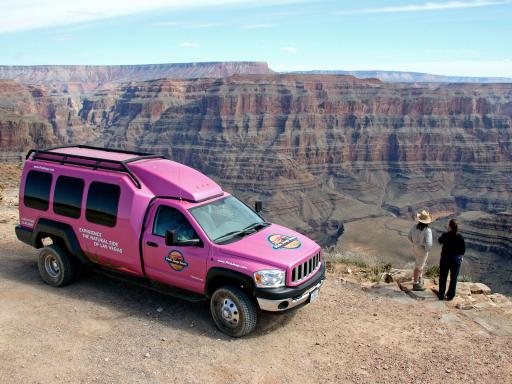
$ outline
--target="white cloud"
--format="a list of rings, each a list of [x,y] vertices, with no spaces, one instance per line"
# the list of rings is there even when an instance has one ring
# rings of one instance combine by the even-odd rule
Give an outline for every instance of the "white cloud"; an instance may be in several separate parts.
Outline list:
[[[41,28],[75,24],[150,11],[160,9],[181,9],[210,6],[245,4],[253,4],[258,5],[288,3],[295,2],[300,0],[176,0],[71,0],[0,0],[0,14],[2,18],[0,25],[0,33],[4,33]]]
[[[416,12],[422,12],[444,10],[469,8],[473,8],[491,6],[495,5],[510,4],[512,1],[508,0],[497,1],[491,0],[471,0],[467,1],[455,1],[433,2],[427,2],[419,4],[409,4],[397,6],[392,6],[369,8],[362,8],[337,12],[337,14],[380,14],[393,13]]]
[[[179,44],[181,47],[192,48],[199,47],[200,45],[200,44],[192,42],[183,42]]]
[[[297,51],[298,50],[294,47],[287,46],[289,47],[282,47],[281,50],[289,53],[295,54]]]
[[[274,25],[268,24],[249,24],[247,25],[243,25],[239,27],[242,29],[261,29],[270,28]]]

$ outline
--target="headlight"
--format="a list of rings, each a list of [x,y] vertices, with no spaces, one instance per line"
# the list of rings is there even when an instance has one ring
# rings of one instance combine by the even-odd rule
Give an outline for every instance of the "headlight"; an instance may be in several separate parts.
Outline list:
[[[281,287],[285,285],[285,271],[279,270],[262,270],[254,273],[254,280],[257,287],[264,288],[276,288]]]

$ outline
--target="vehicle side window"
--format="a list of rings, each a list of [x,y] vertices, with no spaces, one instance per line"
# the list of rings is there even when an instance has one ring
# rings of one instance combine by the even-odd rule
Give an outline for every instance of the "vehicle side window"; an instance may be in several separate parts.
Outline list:
[[[118,208],[120,195],[120,187],[113,184],[98,182],[92,182],[89,187],[86,206],[86,218],[89,222],[111,227],[116,226]]]
[[[27,176],[25,183],[24,200],[24,206],[44,211],[48,210],[50,191],[52,180],[52,176],[50,173],[37,171],[30,171]]]
[[[183,241],[195,239],[199,239],[199,238],[195,231],[185,216],[178,209],[163,205],[158,208],[153,228],[153,235],[165,236],[166,230],[175,231],[176,235],[176,240]]]
[[[80,218],[81,206],[84,187],[84,182],[82,179],[65,176],[59,176],[56,182],[53,205],[53,209],[55,213],[61,215],[73,218]]]

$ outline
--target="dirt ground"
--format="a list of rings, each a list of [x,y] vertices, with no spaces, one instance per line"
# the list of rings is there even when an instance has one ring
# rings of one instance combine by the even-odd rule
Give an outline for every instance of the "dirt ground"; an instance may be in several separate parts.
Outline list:
[[[16,190],[7,186],[4,199],[0,203],[0,375],[2,383],[253,383],[375,383],[509,383],[512,376],[512,336],[499,337],[488,333],[457,310],[443,305],[426,305],[408,298],[396,299],[367,292],[359,285],[346,282],[339,274],[331,272],[318,301],[291,313],[279,315],[263,314],[256,332],[243,339],[232,339],[217,331],[210,317],[207,305],[188,303],[93,274],[63,288],[53,288],[43,283],[39,277],[36,262],[36,250],[16,240],[13,228],[17,221]]]

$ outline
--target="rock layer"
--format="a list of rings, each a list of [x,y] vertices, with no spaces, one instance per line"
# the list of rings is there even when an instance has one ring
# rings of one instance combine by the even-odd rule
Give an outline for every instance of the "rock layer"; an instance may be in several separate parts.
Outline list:
[[[201,170],[247,200],[263,199],[269,219],[294,227],[326,244],[333,242],[341,232],[343,221],[391,214],[409,218],[419,208],[428,208],[434,211],[480,210],[490,212],[511,209],[512,177],[512,84],[461,84],[433,85],[389,84],[374,80],[360,80],[350,76],[318,75],[236,75],[225,78],[185,79],[165,79],[116,85],[112,83],[83,95],[73,95],[48,86],[21,86],[11,82],[0,82],[0,150],[4,153],[19,153],[28,149],[61,143],[90,143],[162,153]]]

